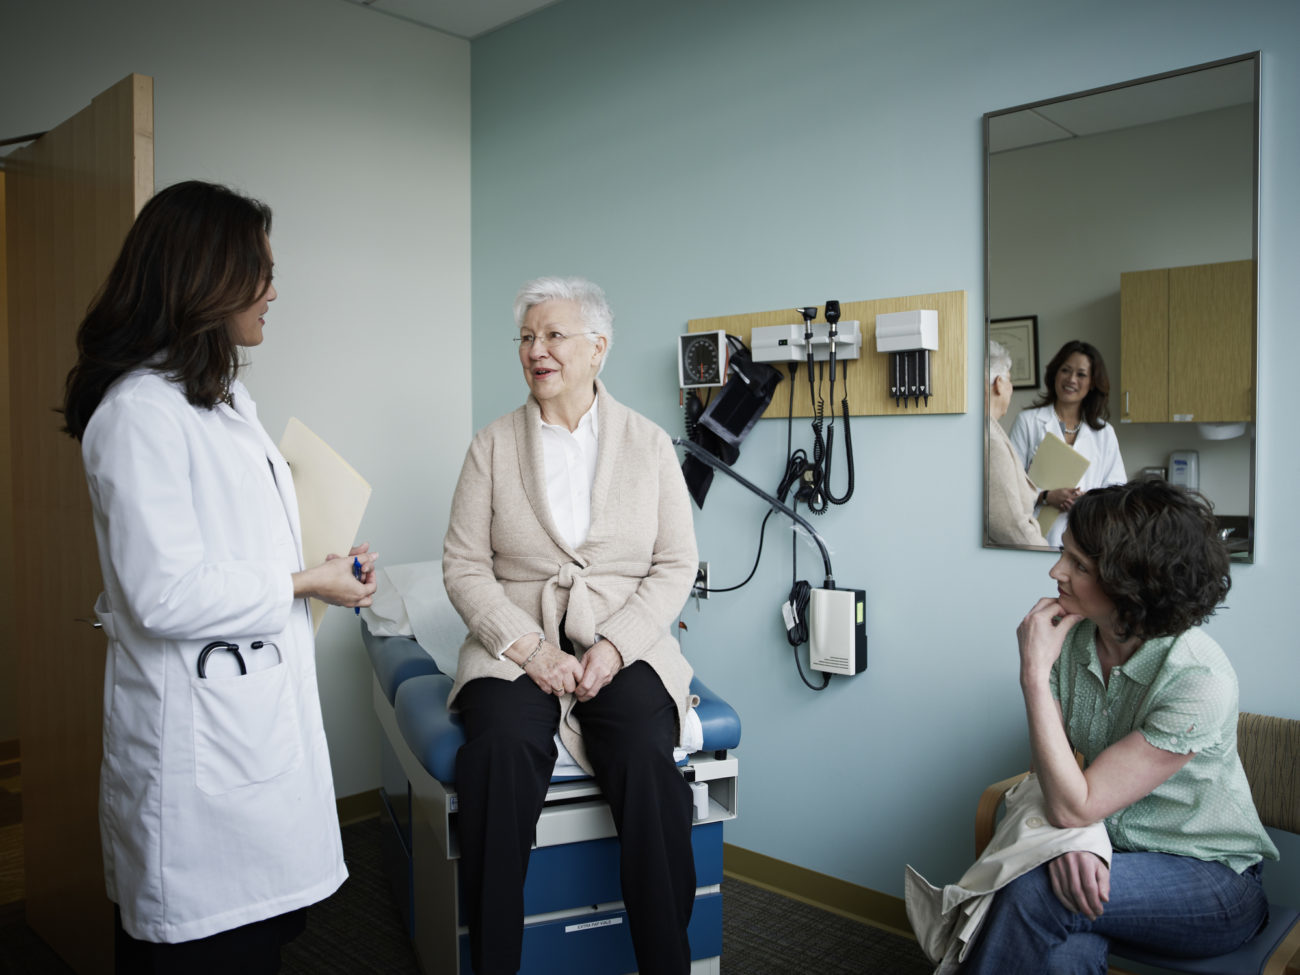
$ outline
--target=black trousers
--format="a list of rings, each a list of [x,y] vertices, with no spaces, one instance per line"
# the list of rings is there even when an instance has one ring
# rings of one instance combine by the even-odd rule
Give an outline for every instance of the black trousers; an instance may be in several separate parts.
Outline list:
[[[595,778],[609,804],[620,840],[621,885],[640,975],[681,975],[691,968],[687,929],[692,911],[696,881],[691,843],[692,807],[690,791],[671,758],[678,735],[676,709],[654,670],[642,661],[622,669],[594,699],[574,705]],[[467,683],[456,700],[467,734],[456,763],[462,879],[474,970],[482,975],[517,972],[520,964],[524,911],[523,882],[556,755],[553,739],[560,715],[558,698],[541,691],[526,674],[511,682],[487,677]]]
[[[275,975],[281,968],[281,948],[304,931],[306,922],[305,908],[194,940],[176,943],[159,943],[139,940],[128,934],[122,926],[120,909],[115,904],[115,975]]]

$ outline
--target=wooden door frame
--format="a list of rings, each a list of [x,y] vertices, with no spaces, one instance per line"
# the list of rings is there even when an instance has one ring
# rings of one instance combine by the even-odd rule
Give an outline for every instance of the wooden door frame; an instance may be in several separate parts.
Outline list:
[[[86,623],[101,585],[90,505],[78,443],[64,434],[59,413],[66,374],[76,360],[75,330],[115,259],[124,236],[153,189],[153,81],[146,76],[131,75],[93,99],[89,107],[6,158],[14,553],[18,565],[13,590],[19,684],[18,708],[23,766],[25,908],[28,925],[78,973],[112,972],[112,909],[105,892],[98,820],[105,640]]]

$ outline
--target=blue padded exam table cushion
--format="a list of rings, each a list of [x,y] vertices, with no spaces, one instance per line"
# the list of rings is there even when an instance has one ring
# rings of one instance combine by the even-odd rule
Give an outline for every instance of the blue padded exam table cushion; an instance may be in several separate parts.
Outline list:
[[[363,625],[363,638],[381,687],[393,706],[398,727],[404,739],[422,765],[434,778],[447,785],[454,784],[456,755],[465,738],[458,716],[447,710],[446,701],[453,685],[452,678],[440,672],[432,658],[412,637],[376,637]],[[701,699],[696,709],[703,731],[704,751],[718,752],[738,747],[740,739],[740,720],[734,709],[697,678],[692,678],[691,691]]]

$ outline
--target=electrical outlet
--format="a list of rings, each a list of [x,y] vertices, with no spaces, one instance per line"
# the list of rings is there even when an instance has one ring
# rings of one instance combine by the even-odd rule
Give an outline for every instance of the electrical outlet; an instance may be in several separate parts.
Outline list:
[[[701,599],[707,599],[709,594],[707,590],[709,586],[709,563],[701,560],[698,567],[696,580],[692,588],[691,596]]]

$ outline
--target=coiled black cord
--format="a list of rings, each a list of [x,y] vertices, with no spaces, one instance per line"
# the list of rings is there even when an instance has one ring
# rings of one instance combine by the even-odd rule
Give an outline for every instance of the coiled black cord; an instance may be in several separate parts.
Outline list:
[[[855,484],[854,456],[852,446],[849,406],[847,397],[842,400],[842,412],[844,427],[845,450],[847,455],[848,471],[847,488],[844,496],[836,497],[831,490],[831,462],[834,432],[833,424],[827,432],[827,444],[822,489],[829,502],[838,505],[846,503],[853,495]]]
[[[829,501],[824,489],[824,472],[823,465],[826,454],[826,444],[823,433],[825,406],[824,399],[818,396],[814,386],[811,367],[808,375],[810,399],[814,413],[811,426],[813,431],[813,461],[806,469],[811,475],[810,481],[800,493],[810,513],[820,515],[828,511]],[[819,366],[818,386],[820,385],[821,367]]]
[[[817,691],[823,690],[829,685],[831,674],[825,672],[822,684],[818,685],[811,683],[802,668],[799,651],[799,647],[808,642],[809,634],[807,621],[811,587],[807,581],[799,580],[793,583],[789,598],[792,619],[787,628],[787,639],[791,646],[796,668],[802,682],[811,689]]]
[[[810,600],[811,586],[807,581],[799,580],[794,582],[789,597],[789,601],[792,611],[792,621],[787,627],[787,639],[791,646],[797,647],[807,642],[809,635],[807,623],[807,608]]]

